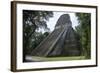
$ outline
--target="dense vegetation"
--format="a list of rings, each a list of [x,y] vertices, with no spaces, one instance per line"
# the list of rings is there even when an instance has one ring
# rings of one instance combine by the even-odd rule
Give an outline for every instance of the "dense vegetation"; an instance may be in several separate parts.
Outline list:
[[[76,28],[77,33],[80,35],[81,39],[80,39],[83,49],[82,47],[83,51],[83,55],[85,55],[87,59],[91,58],[91,42],[90,44],[91,40],[91,14],[89,13],[76,13],[76,15],[78,18],[79,24]]]
[[[47,26],[46,20],[47,22],[49,19],[49,18],[53,17],[53,12],[49,11],[35,11],[27,10],[23,10],[23,61],[25,61],[25,57],[28,53],[29,55],[31,51],[45,38],[49,33],[48,31],[49,29]],[[38,32],[39,29],[43,29],[47,32],[41,33],[43,32]]]

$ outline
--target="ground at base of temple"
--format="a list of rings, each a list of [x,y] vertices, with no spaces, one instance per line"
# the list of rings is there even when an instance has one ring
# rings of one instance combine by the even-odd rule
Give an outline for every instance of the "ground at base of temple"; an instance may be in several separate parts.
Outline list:
[[[66,57],[44,57],[32,56],[28,56],[27,55],[26,60],[32,61],[30,62],[39,62],[52,61],[63,61],[76,60],[85,60],[86,59],[85,56],[78,56]],[[29,61],[27,61],[27,62],[28,62]]]

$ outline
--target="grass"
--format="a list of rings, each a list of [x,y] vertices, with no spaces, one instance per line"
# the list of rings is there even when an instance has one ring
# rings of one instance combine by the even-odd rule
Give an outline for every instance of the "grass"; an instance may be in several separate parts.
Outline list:
[[[42,57],[32,56],[33,61],[62,61],[75,60],[84,60],[85,58],[85,56],[79,56],[67,57]]]

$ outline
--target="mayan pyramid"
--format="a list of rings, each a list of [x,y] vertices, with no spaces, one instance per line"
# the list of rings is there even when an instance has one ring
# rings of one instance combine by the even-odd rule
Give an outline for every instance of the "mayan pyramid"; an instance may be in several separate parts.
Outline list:
[[[61,15],[56,24],[55,27],[54,31],[43,40],[32,52],[33,57],[34,56],[45,57],[62,56],[80,56],[81,54],[82,49],[81,48],[80,38],[79,36],[72,27],[72,22],[71,22],[69,14],[64,14],[62,15]]]

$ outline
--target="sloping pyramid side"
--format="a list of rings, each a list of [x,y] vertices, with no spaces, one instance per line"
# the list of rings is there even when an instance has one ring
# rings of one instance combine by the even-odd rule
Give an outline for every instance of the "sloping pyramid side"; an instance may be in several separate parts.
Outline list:
[[[42,41],[39,46],[35,48],[32,52],[32,55],[37,56],[47,56],[52,49],[52,46],[53,48],[56,43],[57,43],[64,31],[64,29],[62,28],[58,29],[55,29],[51,34],[47,36],[47,38]]]
[[[82,47],[80,41],[80,37],[78,35],[71,26],[67,27],[69,26],[65,27],[67,29],[64,29],[64,31],[62,35],[61,35],[59,39],[56,43],[52,48],[52,49],[48,54],[47,56],[80,56],[82,51]]]

